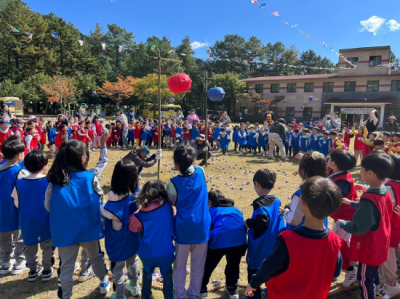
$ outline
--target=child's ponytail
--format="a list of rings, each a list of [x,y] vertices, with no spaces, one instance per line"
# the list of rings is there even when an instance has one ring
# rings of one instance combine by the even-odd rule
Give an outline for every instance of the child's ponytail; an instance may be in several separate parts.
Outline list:
[[[327,177],[327,162],[323,155],[317,152],[315,152],[311,154],[307,154],[300,160],[299,169],[299,173],[302,178],[305,179],[315,176]]]
[[[49,171],[47,176],[47,180],[52,184],[64,186],[69,184],[70,175],[71,169],[75,171],[82,171],[86,168],[83,166],[82,159],[86,154],[86,145],[80,141],[74,140],[70,140],[72,141],[62,143],[62,144]]]
[[[182,145],[178,147],[177,147],[174,152],[174,161],[178,164],[179,164],[180,171],[183,175],[188,174],[188,170],[195,160],[196,156],[196,153],[192,146],[188,145]]]

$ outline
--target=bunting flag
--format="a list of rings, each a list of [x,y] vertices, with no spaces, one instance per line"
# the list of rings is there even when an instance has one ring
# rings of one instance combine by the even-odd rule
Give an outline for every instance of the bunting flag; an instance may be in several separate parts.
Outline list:
[[[274,12],[270,15],[275,15],[277,18],[279,15],[280,14],[276,11],[277,12]]]
[[[251,0],[250,3],[252,3],[257,4],[257,0]]]
[[[28,37],[32,42],[33,34],[33,33],[31,33]]]
[[[123,48],[124,47],[120,45],[118,49],[118,50],[121,54]]]
[[[172,49],[167,53],[172,53],[173,51],[173,49]]]
[[[156,47],[155,45],[152,45],[151,48],[152,51],[154,51]]]
[[[83,47],[83,40],[78,40],[81,47],[82,45]]]
[[[54,38],[58,37],[58,33],[56,32],[55,31],[52,35],[53,39]]]
[[[262,9],[266,6],[266,3],[265,2],[261,4],[259,8]]]
[[[19,33],[19,30],[17,28],[13,27],[12,28],[12,32]]]
[[[293,25],[295,26],[290,26],[293,28],[298,26],[298,24]]]
[[[106,50],[106,44],[104,43],[102,43],[102,50]]]
[[[287,22],[282,22],[287,25],[288,24],[290,23]]]

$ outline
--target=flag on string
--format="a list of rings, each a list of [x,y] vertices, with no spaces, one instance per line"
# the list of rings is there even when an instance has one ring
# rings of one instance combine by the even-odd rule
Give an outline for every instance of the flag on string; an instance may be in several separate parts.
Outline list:
[[[290,26],[293,28],[298,26],[298,24],[293,25],[295,26]]]
[[[181,56],[186,56],[188,54],[180,53]]]
[[[52,35],[53,39],[54,38],[58,37],[58,33],[56,32],[55,31]]]
[[[13,27],[12,26],[12,31],[16,33],[20,32],[19,31],[17,28]]]
[[[31,41],[33,37],[33,33],[32,33],[28,36],[28,37]]]
[[[276,12],[274,12],[270,15],[275,15],[276,17],[280,15],[279,14],[276,10]]]
[[[106,44],[104,43],[102,43],[102,50],[106,50]]]
[[[152,45],[151,48],[152,51],[154,51],[156,47],[155,45]]]
[[[266,5],[265,1],[264,4],[263,2],[260,6],[260,9],[263,9]]]
[[[285,24],[290,24],[287,22],[282,22]]]
[[[121,54],[123,48],[124,47],[120,45],[118,50]]]
[[[172,53],[173,51],[173,49],[172,49],[167,53]]]
[[[82,45],[83,47],[83,40],[78,40],[81,47]]]
[[[304,35],[308,38],[309,38],[309,35]]]
[[[257,0],[251,0],[250,3],[252,3],[257,4]]]

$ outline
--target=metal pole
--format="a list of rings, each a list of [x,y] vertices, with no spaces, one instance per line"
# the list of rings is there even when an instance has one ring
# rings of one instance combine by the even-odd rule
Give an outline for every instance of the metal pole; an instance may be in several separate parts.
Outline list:
[[[159,50],[158,52],[158,66],[159,70],[158,79],[158,87],[159,107],[159,121],[158,128],[159,126],[158,139],[158,149],[161,150],[162,137],[161,122],[161,55]],[[161,159],[159,159],[158,162],[158,171],[157,176],[159,180],[160,178],[160,169]]]
[[[205,69],[205,104],[204,102],[205,110],[205,134],[206,144],[208,141],[208,121],[207,104],[208,101],[207,96],[207,80],[208,80],[207,76],[207,72]],[[207,163],[208,158],[208,147],[207,145],[207,150],[205,154],[205,165],[207,168],[208,162]]]

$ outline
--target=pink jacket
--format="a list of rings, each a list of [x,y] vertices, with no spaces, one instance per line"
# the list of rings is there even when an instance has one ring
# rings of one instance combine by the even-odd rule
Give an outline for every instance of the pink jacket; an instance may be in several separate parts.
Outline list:
[[[188,122],[191,124],[193,124],[193,121],[196,120],[199,122],[200,122],[200,121],[199,117],[195,114],[189,114],[187,117]]]

